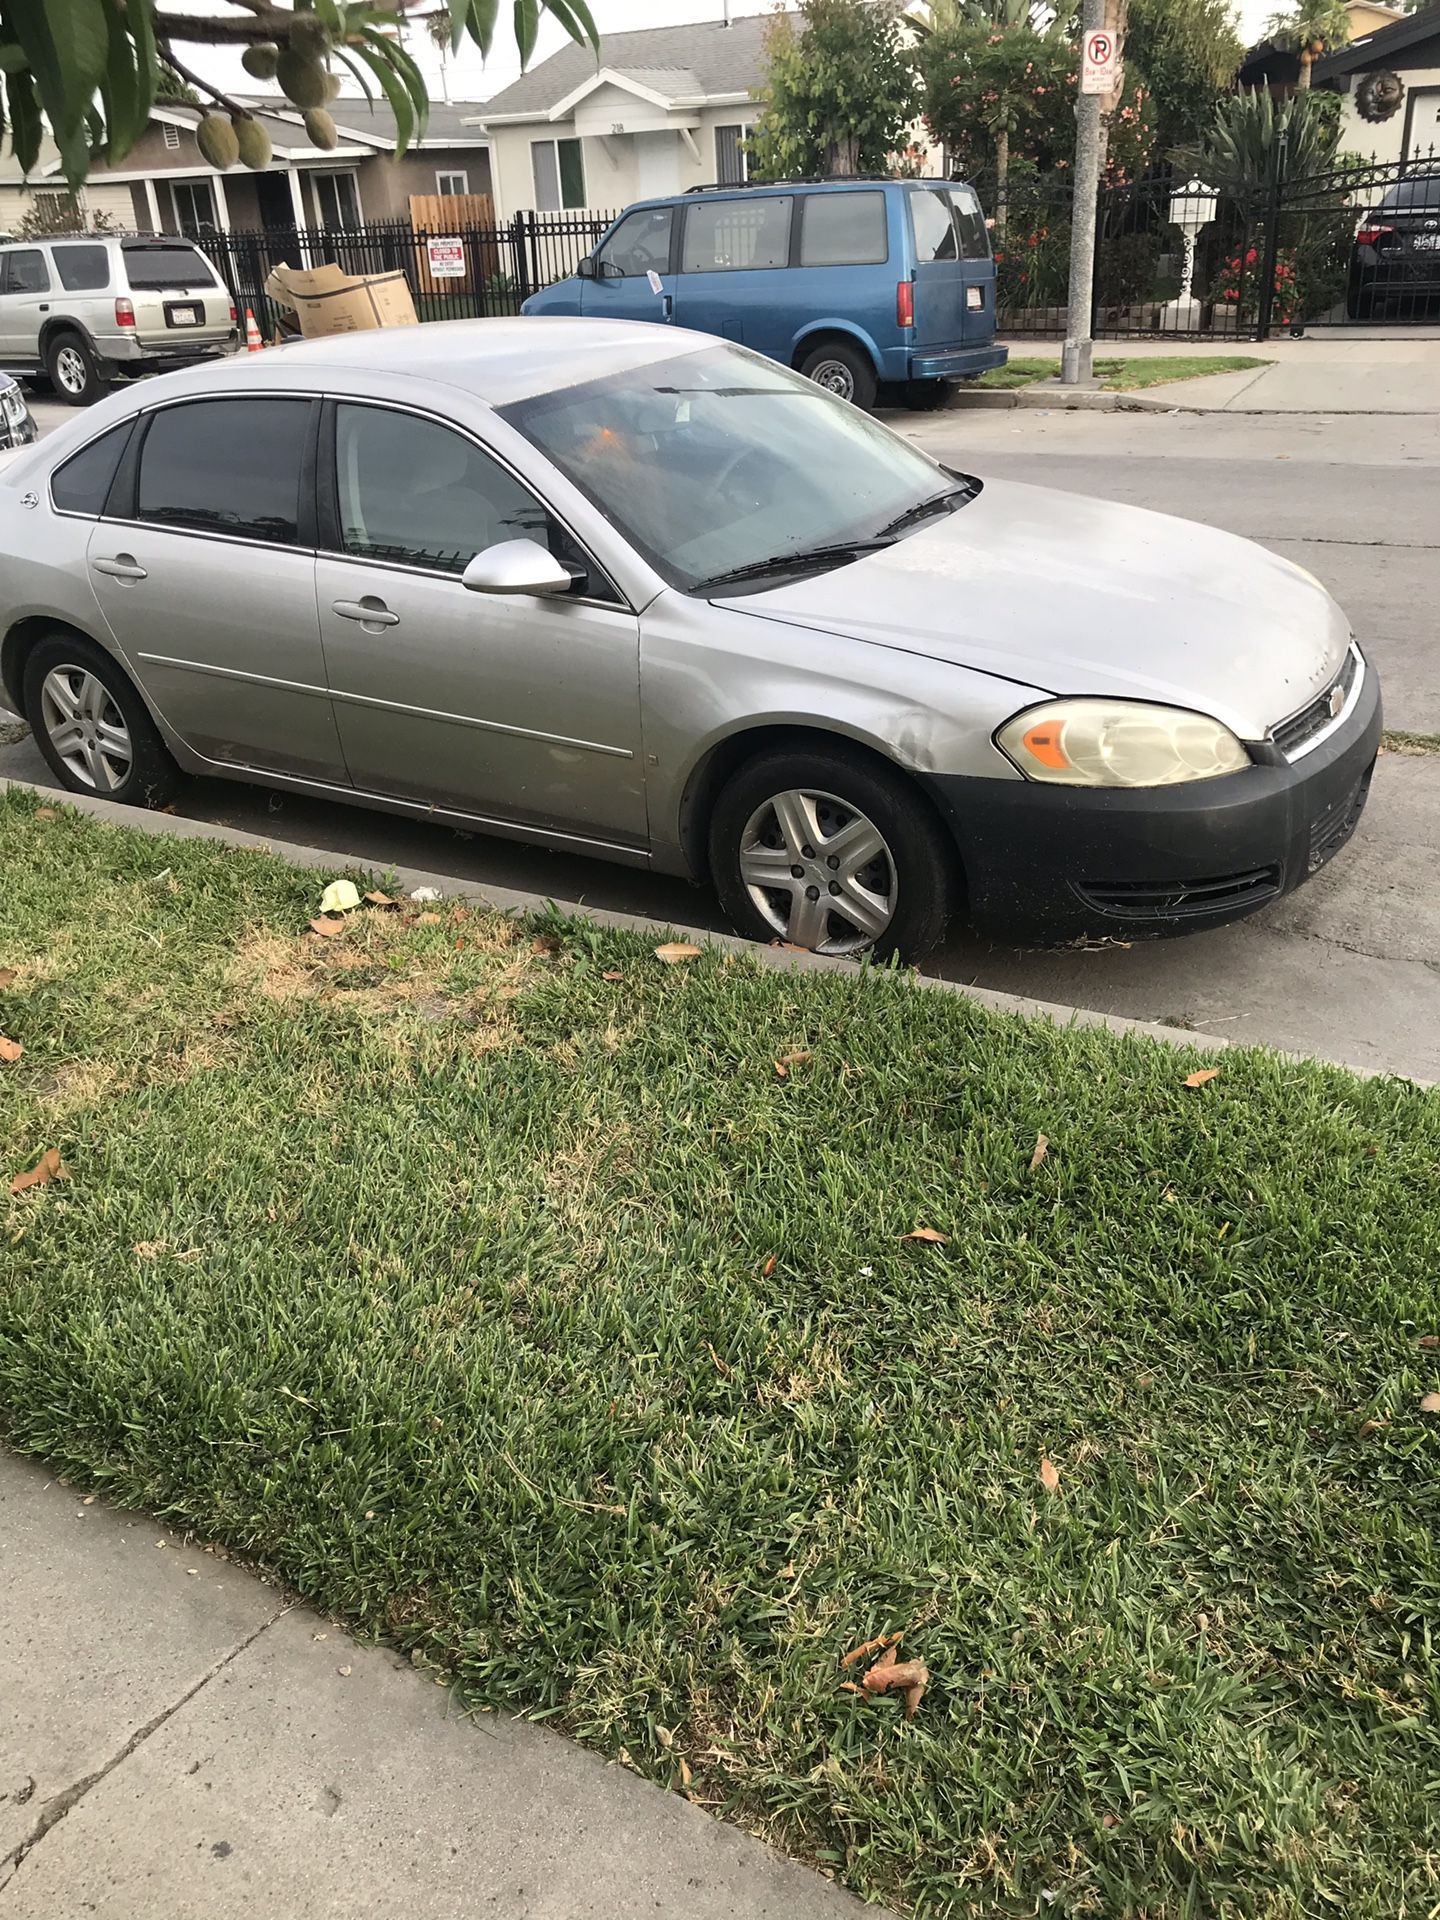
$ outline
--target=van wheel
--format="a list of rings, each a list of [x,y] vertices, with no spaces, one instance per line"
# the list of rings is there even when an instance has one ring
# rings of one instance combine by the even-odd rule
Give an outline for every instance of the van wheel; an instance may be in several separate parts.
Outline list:
[[[800,362],[800,373],[835,395],[867,411],[875,404],[877,380],[873,366],[863,349],[843,341],[831,341],[811,349]]]
[[[127,805],[159,808],[177,792],[183,778],[135,689],[117,663],[98,646],[62,629],[39,641],[26,658],[22,684],[24,712],[45,760],[69,791],[99,795]]]
[[[712,874],[722,904],[736,928],[753,939],[788,944],[826,954],[920,959],[942,939],[956,892],[956,862],[942,828],[918,791],[901,776],[838,744],[831,748],[775,749],[742,767],[723,790],[711,819],[709,851]]]
[[[89,343],[79,333],[67,331],[55,334],[46,347],[46,364],[49,376],[60,399],[73,406],[89,406],[103,395],[109,384]]]

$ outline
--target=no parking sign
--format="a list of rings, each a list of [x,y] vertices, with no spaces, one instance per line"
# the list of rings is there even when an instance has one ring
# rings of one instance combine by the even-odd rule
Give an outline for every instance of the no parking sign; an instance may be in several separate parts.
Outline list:
[[[1082,94],[1106,95],[1116,91],[1120,83],[1119,36],[1109,27],[1085,33],[1083,40],[1080,88]]]

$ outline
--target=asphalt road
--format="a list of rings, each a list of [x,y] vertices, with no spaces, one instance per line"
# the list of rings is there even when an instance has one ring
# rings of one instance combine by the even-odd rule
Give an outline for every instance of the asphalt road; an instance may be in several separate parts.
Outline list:
[[[891,420],[952,463],[980,473],[1032,481],[1182,514],[1256,538],[1313,570],[1338,597],[1383,675],[1389,726],[1440,733],[1440,422],[1398,416],[1213,416],[1012,411],[900,417]],[[996,949],[959,936],[930,970],[1004,991],[1182,1025],[1431,1081],[1440,1077],[1440,758],[1381,757],[1366,819],[1351,846],[1301,892],[1235,927],[1127,950],[1039,953]],[[178,810],[293,843],[333,849],[340,862],[413,866],[695,926],[722,924],[711,895],[670,880],[342,806],[275,795],[229,782],[195,782]],[[0,775],[53,785],[35,746],[0,715]]]

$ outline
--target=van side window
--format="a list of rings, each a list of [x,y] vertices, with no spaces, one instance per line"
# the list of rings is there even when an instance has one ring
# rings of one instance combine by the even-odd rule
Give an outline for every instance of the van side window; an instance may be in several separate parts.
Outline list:
[[[923,189],[908,193],[917,262],[953,261],[958,257],[957,240],[952,210],[947,192],[942,189]]]
[[[989,237],[979,200],[973,189],[967,186],[953,186],[948,191],[954,212],[955,224],[960,242],[961,257],[968,260],[989,260],[991,251]]]
[[[38,249],[18,249],[6,255],[4,280],[0,291],[12,294],[50,291],[50,279],[43,253]]]
[[[790,224],[792,202],[789,196],[764,196],[742,199],[703,200],[687,209],[682,254],[682,272],[693,273],[779,268],[788,265]]]
[[[625,217],[597,252],[601,267],[618,270],[621,277],[643,277],[651,270],[665,275],[669,269],[673,207],[639,209]]]
[[[880,264],[888,258],[885,195],[880,191],[813,192],[802,199],[799,265],[803,267],[818,266]]]

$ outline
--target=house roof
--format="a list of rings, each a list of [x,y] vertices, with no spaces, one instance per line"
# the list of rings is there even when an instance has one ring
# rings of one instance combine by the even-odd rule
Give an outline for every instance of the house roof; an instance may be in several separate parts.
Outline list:
[[[1389,68],[1440,65],[1440,6],[1431,5],[1374,32],[1362,36],[1316,60],[1311,79],[1316,84],[1357,72]]]
[[[508,119],[544,118],[558,104],[594,80],[600,69],[672,101],[748,97],[759,83],[764,69],[763,38],[775,13],[738,18],[729,25],[716,21],[603,34],[599,63],[592,50],[572,42],[485,102],[474,114],[487,125]]]
[[[327,104],[341,137],[393,151],[396,139],[396,120],[386,100],[378,92],[373,107],[361,96],[342,95]],[[424,149],[439,147],[482,147],[489,144],[476,122],[483,111],[480,102],[439,102],[432,99],[425,138],[417,144]],[[309,147],[301,124],[303,116],[277,95],[235,96],[256,111],[276,146]],[[199,118],[198,110],[179,108],[183,111]]]

